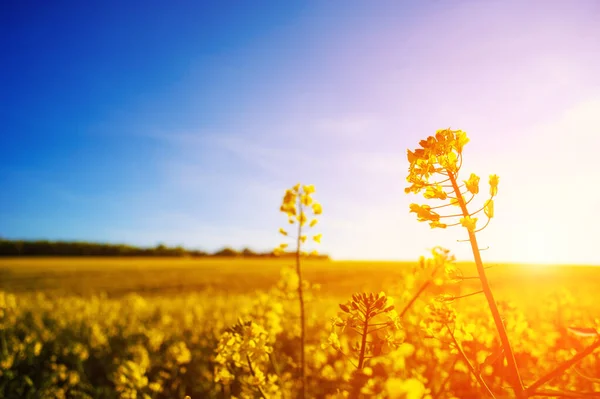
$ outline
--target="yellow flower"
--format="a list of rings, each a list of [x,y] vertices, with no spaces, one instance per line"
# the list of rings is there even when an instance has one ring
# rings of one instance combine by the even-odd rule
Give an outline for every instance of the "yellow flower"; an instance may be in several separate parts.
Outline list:
[[[419,221],[439,221],[440,215],[433,211],[431,211],[431,207],[427,205],[419,205],[414,203],[410,205],[410,212],[416,213]]]
[[[311,196],[308,194],[305,193],[301,195],[301,203],[306,206],[309,206],[312,202],[313,201]]]
[[[394,399],[420,399],[424,397],[427,392],[427,390],[423,383],[416,378],[404,379],[394,377],[389,379],[385,383],[385,387],[389,398]]]
[[[286,243],[282,243],[281,245],[280,243],[280,248],[283,249],[287,248],[288,246],[288,244]]]
[[[442,157],[441,161],[440,162],[441,166],[449,170],[454,173],[458,172],[457,171],[457,164],[458,158],[455,152],[450,152],[446,157]]]
[[[300,237],[301,242],[303,243],[305,242],[307,237],[304,235]]]
[[[423,196],[427,199],[439,199],[444,200],[448,197],[446,193],[440,185],[433,185],[435,186],[431,186],[427,187],[426,191]]]
[[[413,152],[409,150],[407,150],[407,156],[408,160],[411,165],[417,161],[418,160],[423,158],[424,152],[422,149],[418,149]]]
[[[229,384],[234,378],[234,376],[226,367],[220,366],[216,369],[214,381],[217,382],[221,382],[225,384]]]
[[[489,181],[490,189],[490,195],[493,196],[497,195],[497,187],[499,182],[499,178],[497,175],[493,174],[494,175],[490,175]]]
[[[298,217],[297,218],[301,225],[304,225],[306,223],[307,219],[306,214],[302,211]]]
[[[472,218],[469,216],[467,216],[460,219],[460,221],[461,225],[466,228],[470,231],[473,232],[476,228],[476,223],[478,219],[479,218]]]
[[[314,236],[313,239],[315,242],[319,243],[321,242],[322,234],[318,234]]]
[[[446,228],[447,226],[447,224],[441,223],[437,221],[433,221],[429,223],[429,224],[431,228]]]
[[[315,192],[315,189],[314,185],[304,185],[303,188],[304,193],[309,195]]]
[[[282,228],[280,228],[279,231],[282,235],[286,236],[289,234]]]
[[[294,203],[283,203],[285,204],[281,205],[280,210],[281,211],[289,215],[289,216],[296,215],[296,207]]]
[[[310,227],[314,227],[316,225],[318,221],[317,219],[313,219],[310,223]]]
[[[331,348],[337,349],[341,348],[341,343],[337,334],[335,331],[332,331],[329,336],[328,339],[327,344],[322,344],[321,347],[322,349],[326,349],[329,347],[333,347]]]
[[[466,133],[460,130],[459,130],[455,132],[456,138],[456,142],[455,147],[457,151],[460,155],[464,146],[465,145],[469,142],[469,138],[467,137]]]
[[[322,208],[321,204],[315,202],[315,203],[312,204],[313,213],[316,215],[318,215],[322,213]]]
[[[299,191],[301,184],[299,183],[294,186],[293,187],[293,191],[295,191],[297,193]]]
[[[491,219],[492,218],[494,217],[494,202],[491,198],[490,200],[486,201],[484,208],[484,212],[487,217]]]
[[[152,382],[148,384],[148,388],[152,391],[158,393],[162,391],[163,390],[162,385],[158,382]],[[186,396],[186,399],[191,399],[190,396]]]
[[[284,197],[283,202],[284,205],[289,204],[295,204],[295,202],[297,194],[292,190],[288,190],[290,189],[286,190]]]
[[[480,178],[472,172],[471,174],[468,181],[464,181],[468,191],[472,193],[473,194],[477,194],[479,191],[479,184]]]

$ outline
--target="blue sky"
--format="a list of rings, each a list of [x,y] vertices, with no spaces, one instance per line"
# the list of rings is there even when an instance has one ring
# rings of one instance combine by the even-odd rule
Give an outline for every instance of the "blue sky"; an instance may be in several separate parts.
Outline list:
[[[495,220],[481,238],[489,259],[562,263],[600,263],[594,231],[600,220],[594,212],[600,205],[600,189],[596,188],[600,129],[600,3],[593,1],[560,1],[216,2],[97,2],[14,2],[1,8],[0,118],[2,125],[0,147],[0,236],[11,238],[34,238],[122,242],[140,245],[170,244],[212,250],[228,245],[268,250],[281,242],[276,232],[286,219],[277,211],[284,189],[298,182],[314,184],[325,211],[318,230],[324,234],[322,249],[341,259],[414,259],[436,244],[447,245],[460,256],[469,257],[466,244],[455,243],[461,231],[434,232],[407,213],[409,203],[419,200],[403,194],[407,167],[405,151],[443,126],[466,130],[472,139],[465,151],[467,173],[499,173],[501,180]]]

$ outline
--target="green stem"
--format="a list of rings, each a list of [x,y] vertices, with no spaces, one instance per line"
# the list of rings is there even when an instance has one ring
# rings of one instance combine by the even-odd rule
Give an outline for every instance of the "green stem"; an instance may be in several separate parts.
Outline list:
[[[503,347],[507,362],[510,380],[510,383],[516,395],[517,399],[527,398],[524,388],[509,339],[492,291],[484,269],[475,233],[469,229],[468,233],[473,255],[484,293]],[[449,177],[451,181],[464,217],[470,216],[462,195],[458,187],[454,173],[448,170]]]

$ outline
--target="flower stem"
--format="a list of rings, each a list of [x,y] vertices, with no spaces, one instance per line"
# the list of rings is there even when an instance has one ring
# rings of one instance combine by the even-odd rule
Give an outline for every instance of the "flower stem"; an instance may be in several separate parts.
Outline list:
[[[302,225],[302,216],[299,217],[298,224],[297,244],[296,253],[296,268],[298,279],[298,295],[300,310],[301,337],[300,364],[300,371],[301,383],[300,398],[303,399],[306,397],[306,374],[305,351],[305,311],[303,293],[303,284],[301,266],[301,247]],[[298,206],[299,216],[303,213],[302,203],[299,197]]]
[[[363,368],[364,364],[366,347],[367,343],[368,330],[369,326],[369,318],[370,308],[369,304],[365,304],[366,306],[366,310],[365,321],[364,321],[362,337],[361,341],[361,345],[358,362],[358,368],[359,370]]]
[[[430,278],[426,280],[415,294],[409,301],[398,315],[401,320],[404,316],[416,301],[423,293],[432,283],[435,276],[440,266],[435,266],[431,274]]]
[[[590,354],[597,348],[600,347],[600,339],[599,339],[582,351],[578,353],[570,359],[564,362],[559,365],[554,369],[539,379],[527,388],[526,392],[530,395],[535,395],[537,389],[553,379],[559,376],[565,371]]]
[[[480,373],[477,372],[474,367],[469,360],[462,348],[459,344],[454,335],[448,324],[445,324],[445,328],[446,327],[462,359],[466,364],[468,368],[471,373],[475,378],[479,384],[486,392],[488,396],[495,399],[495,396],[486,383],[483,379]]]
[[[469,239],[477,269],[482,285],[483,291],[488,303],[501,342],[503,347],[507,362],[510,381],[509,381],[515,393],[517,399],[527,398],[524,388],[509,339],[492,291],[484,269],[475,233],[469,229]],[[454,172],[448,171],[449,177],[451,181],[464,217],[470,216],[464,198],[460,192]]]
[[[428,279],[428,280],[424,282],[416,293],[404,307],[400,313],[398,318],[402,319],[404,316],[425,290],[426,290],[431,283],[432,279]]]
[[[256,376],[250,357],[247,354],[246,356],[248,365],[252,376]],[[268,399],[262,388],[263,387],[257,386],[257,388],[260,394],[261,398],[266,399]]]

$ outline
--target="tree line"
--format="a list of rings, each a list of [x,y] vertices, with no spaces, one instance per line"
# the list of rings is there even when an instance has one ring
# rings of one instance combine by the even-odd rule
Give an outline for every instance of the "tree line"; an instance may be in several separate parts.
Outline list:
[[[0,239],[0,257],[37,256],[89,256],[158,257],[192,257],[196,258],[203,257],[276,257],[273,251],[263,252],[258,252],[245,248],[239,251],[228,246],[213,252],[183,248],[182,246],[171,247],[161,244],[154,247],[140,247],[122,244],[114,244],[72,241],[24,240],[14,240]],[[282,257],[293,257],[296,253],[285,253],[277,256]],[[318,254],[310,257],[328,259],[328,255]]]

